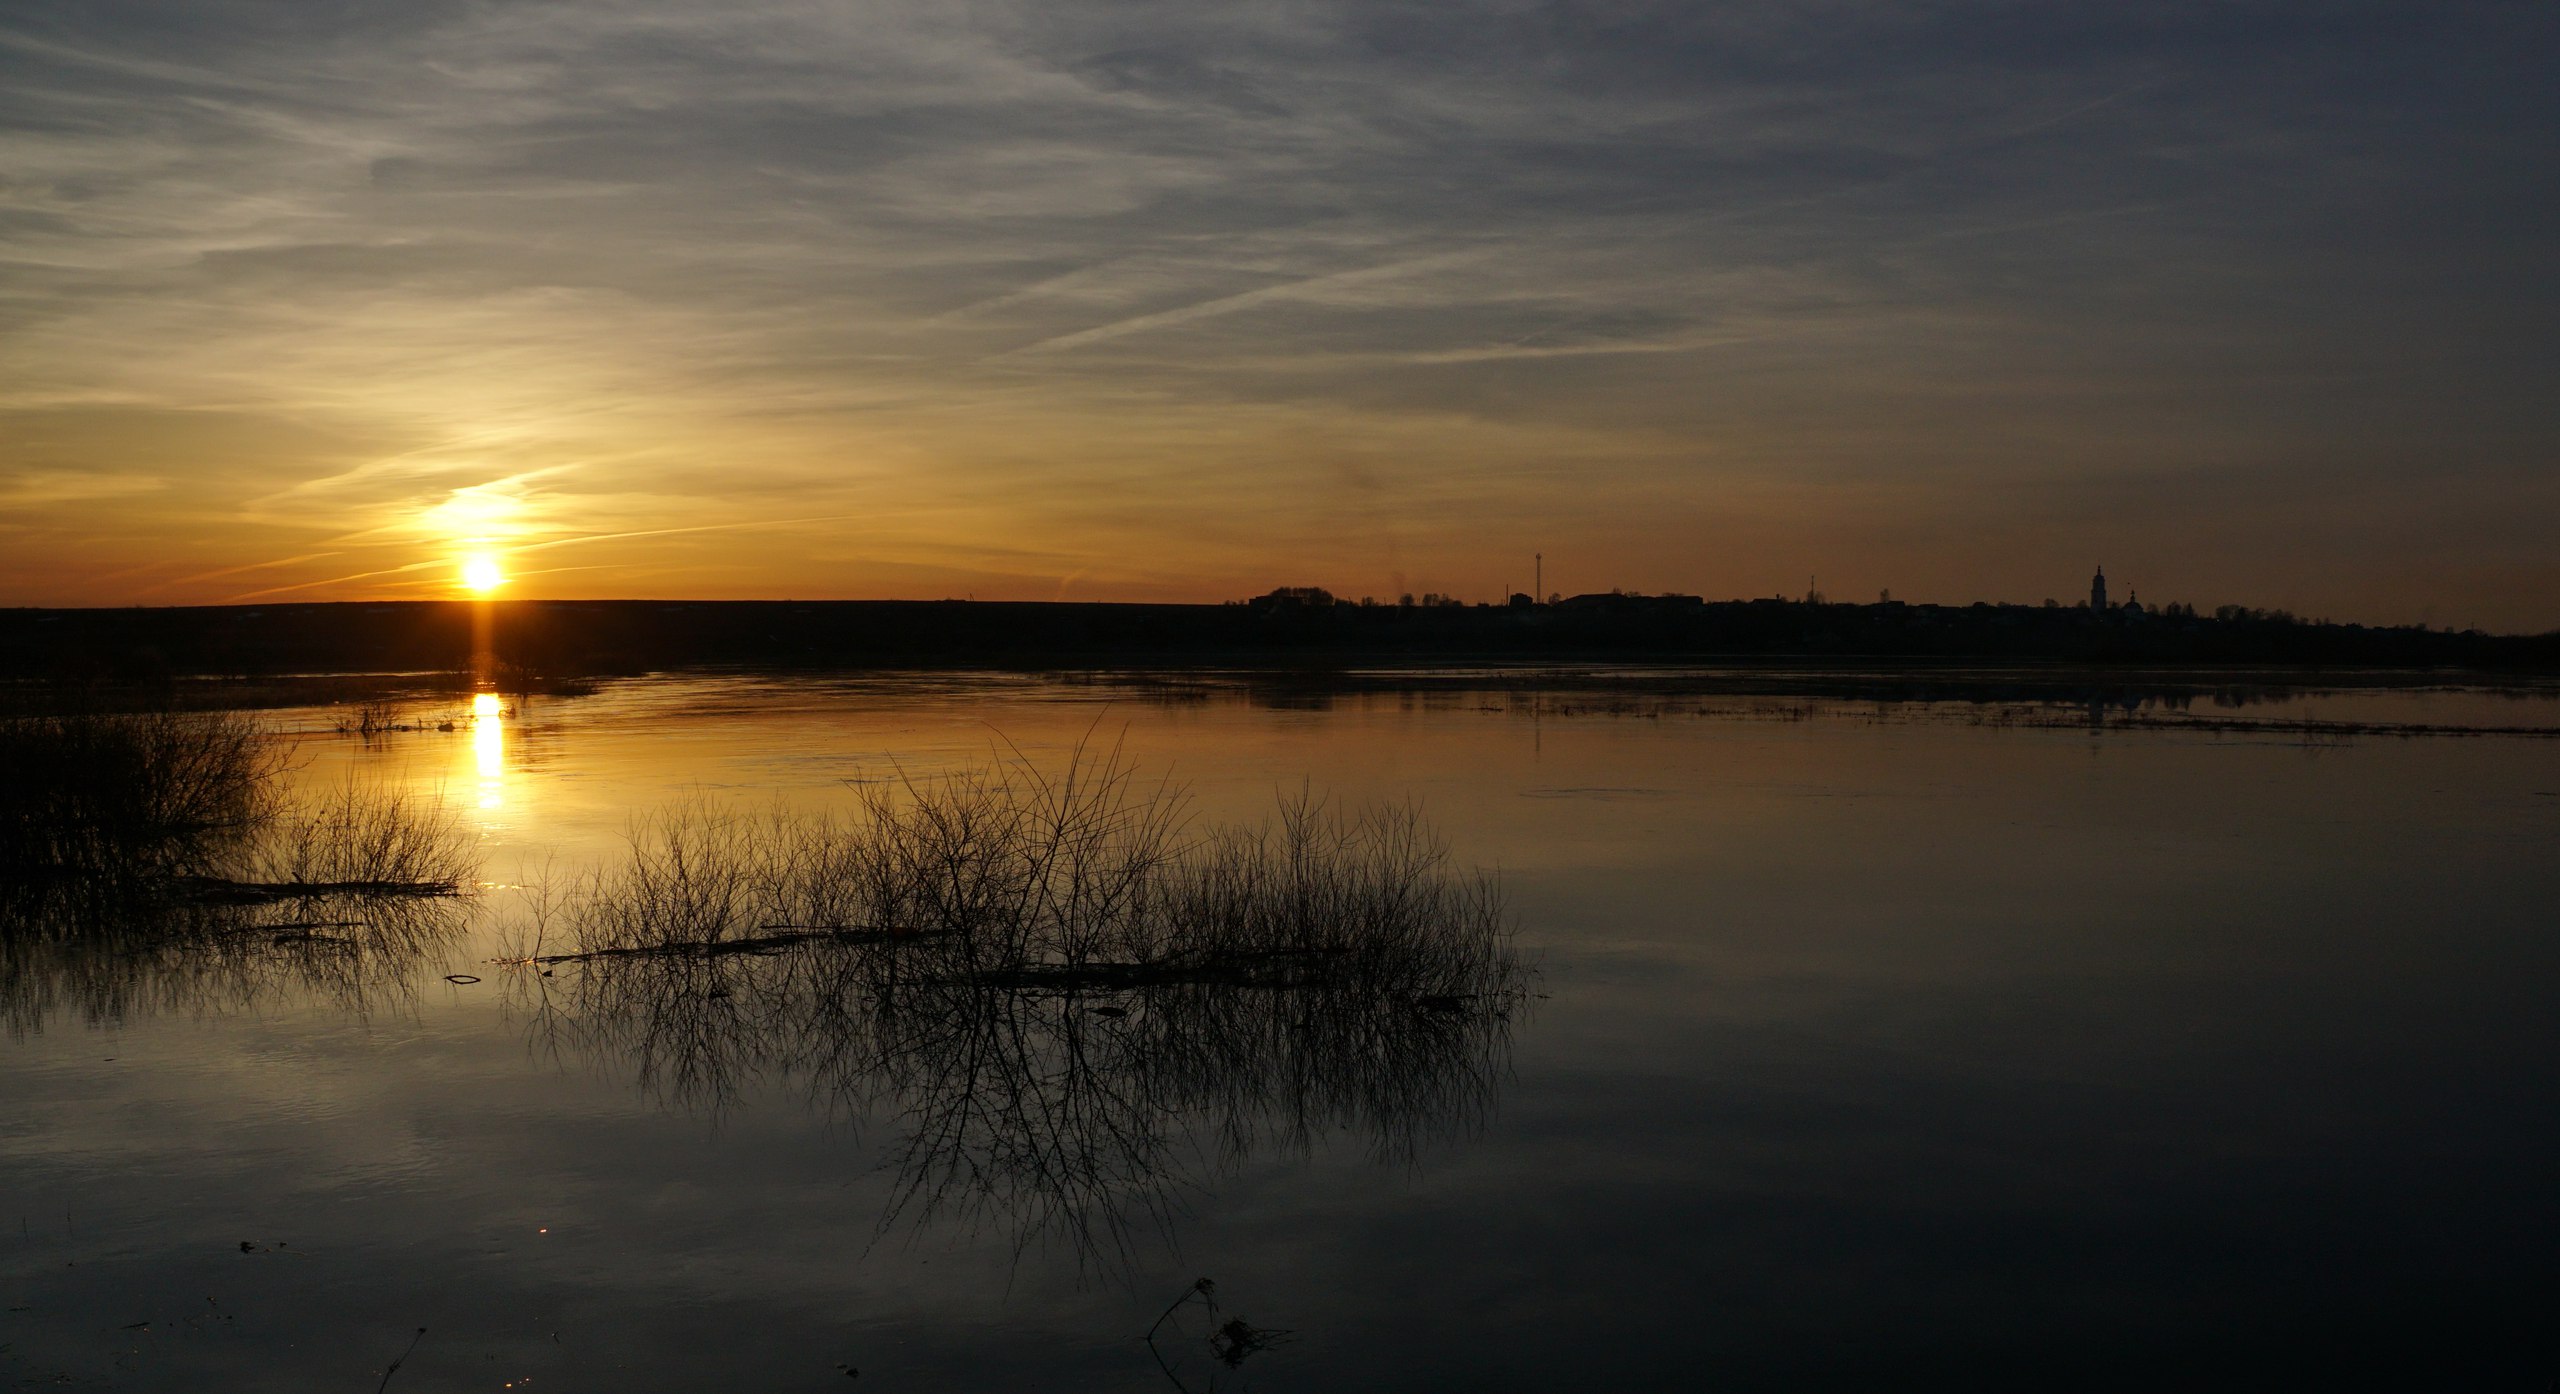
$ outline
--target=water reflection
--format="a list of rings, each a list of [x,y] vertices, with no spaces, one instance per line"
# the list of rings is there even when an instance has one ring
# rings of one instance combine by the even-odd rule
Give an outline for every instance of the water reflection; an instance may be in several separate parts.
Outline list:
[[[13,1037],[39,1032],[52,1020],[69,1017],[89,1026],[119,1025],[152,1014],[248,1011],[315,1001],[357,1018],[410,1005],[421,969],[444,958],[464,930],[466,911],[453,900],[339,893],[288,897],[254,905],[205,904],[159,895],[11,896],[0,902],[0,1019]]]
[[[1808,669],[1774,666],[1703,669],[1542,668],[1375,670],[1341,673],[1135,673],[1069,680],[1073,686],[1113,688],[1118,695],[1164,708],[1198,707],[1225,700],[1261,711],[1304,714],[1393,706],[1407,715],[1475,711],[1539,720],[1595,716],[1798,722],[1821,718],[2032,729],[2101,728],[2314,736],[2499,734],[2560,738],[2550,711],[2560,690],[2545,679],[2520,676],[2495,686],[2445,684],[2427,674],[2375,672],[2337,674],[2334,686],[2308,686],[2272,678],[2237,680],[2169,670],[2126,677],[2063,669],[1944,668],[1864,670],[1853,667]]]
[[[1427,797],[1468,857],[1495,861],[1548,970],[1535,1021],[1465,1018],[1335,976],[1137,981],[1097,945],[1084,984],[940,972],[937,945],[794,871],[766,818],[727,824],[782,873],[726,878],[702,858],[628,930],[557,908],[542,954],[646,950],[482,974],[393,1031],[344,1031],[328,1013],[160,1022],[114,1044],[64,1030],[8,1044],[0,1192],[17,1199],[12,1369],[134,1388],[202,1388],[254,1363],[276,1387],[369,1387],[421,1324],[435,1328],[395,1383],[498,1368],[547,1388],[1142,1388],[1158,1377],[1135,1338],[1186,1281],[1212,1273],[1245,1314],[1304,1334],[1246,1371],[1257,1388],[1670,1388],[1706,1369],[1744,1389],[1866,1384],[2516,1387],[2546,1377],[2556,1036],[2547,1009],[2560,745],[2523,741],[2373,741],[2313,760],[2292,742],[2041,735],[1855,704],[1486,691],[1462,707],[1361,696],[1318,719],[1221,698],[1157,710],[1114,690],[932,675],[834,686],[728,679],[637,682],[506,725],[508,837],[488,837],[490,870],[614,858],[628,813],[694,788],[759,788],[834,806],[842,778],[894,749],[912,770],[976,757],[990,721],[1036,751],[1071,743],[1098,708],[1194,781],[1207,817],[1252,819],[1304,775],[1365,798]],[[447,787],[476,822],[464,712],[450,734],[304,742],[303,784],[327,789],[349,769]],[[1097,1283],[1060,1238],[1009,1264],[1010,1234],[1061,1235],[1044,1195],[1146,1226],[1177,1209],[1183,1251]],[[538,1070],[493,1009],[502,986],[549,1019],[573,1072]],[[2430,697],[2381,696],[2308,717],[2474,722]],[[195,1345],[173,1322],[238,1292],[238,1331]],[[911,1188],[894,1240],[863,1248],[895,1185]],[[1427,1175],[1361,1164],[1425,1147]],[[651,950],[680,928],[727,949]],[[247,1237],[324,1257],[236,1254]]]

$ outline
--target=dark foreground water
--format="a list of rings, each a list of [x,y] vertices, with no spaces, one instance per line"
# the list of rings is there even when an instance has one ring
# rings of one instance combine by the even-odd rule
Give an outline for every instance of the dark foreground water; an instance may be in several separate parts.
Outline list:
[[[348,1390],[390,1390],[2038,1388],[2543,1388],[2560,1369],[2560,922],[2560,742],[2509,736],[2413,739],[1979,723],[1979,711],[1543,693],[1319,694],[916,677],[855,682],[641,681],[362,745],[297,712],[305,784],[365,776],[440,787],[480,837],[485,891],[460,927],[387,972],[342,981],[151,962],[16,1020],[0,1059],[0,1379],[35,1387]],[[1309,1058],[1294,1081],[1187,1060],[1069,1079],[935,1111],[863,1077],[821,1016],[739,1012],[719,982],[604,1024],[561,1008],[570,985],[500,964],[525,896],[613,853],[633,813],[675,801],[842,803],[846,781],[981,763],[999,738],[1047,761],[1090,732],[1185,786],[1201,824],[1257,818],[1302,785],[1353,802],[1419,798],[1460,859],[1498,869],[1538,997],[1497,1029],[1455,1040],[1389,1024],[1371,1050]],[[2549,705],[2442,693],[2351,698],[2351,718],[2549,723]],[[1277,1342],[1227,1367],[1210,1337],[1235,1316]]]

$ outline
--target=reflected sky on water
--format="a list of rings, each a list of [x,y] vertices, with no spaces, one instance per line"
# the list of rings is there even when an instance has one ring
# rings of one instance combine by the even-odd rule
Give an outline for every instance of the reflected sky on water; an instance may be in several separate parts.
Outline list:
[[[1224,1312],[1296,1334],[1231,1374],[1207,1364],[1204,1328],[1177,1334],[1186,1373],[1269,1389],[1939,1385],[2111,1388],[2519,1384],[2544,1380],[2560,1208],[2548,1186],[2560,1039],[2550,1028],[2560,743],[2518,738],[2309,740],[2277,734],[1986,727],[1857,705],[1633,701],[1555,691],[1266,693],[931,674],[866,680],[631,680],[589,697],[419,706],[428,728],[366,745],[301,712],[297,780],[325,788],[350,773],[440,790],[481,839],[482,915],[391,993],[172,994],[97,1027],[66,1017],[0,1041],[0,1250],[8,1286],[0,1374],[129,1388],[367,1387],[424,1325],[395,1389],[681,1389],[867,1387],[1171,1388],[1134,1338],[1197,1277],[1214,1277]],[[1112,1263],[965,1210],[884,1230],[899,1195],[900,1118],[813,1092],[805,1071],[746,1070],[716,1109],[670,1096],[608,1032],[547,1034],[500,957],[519,893],[614,855],[634,813],[679,800],[841,807],[848,781],[922,775],[983,761],[1000,740],[1042,760],[1095,740],[1175,776],[1204,823],[1264,817],[1282,791],[1420,800],[1461,861],[1498,868],[1537,992],[1464,1110],[1398,1149],[1352,1121],[1186,1171],[1165,1215]],[[2501,699],[2433,693],[2395,700],[2493,711]],[[695,982],[694,1005],[740,1003],[741,986]],[[2354,720],[2393,719],[2392,695],[2362,694]]]

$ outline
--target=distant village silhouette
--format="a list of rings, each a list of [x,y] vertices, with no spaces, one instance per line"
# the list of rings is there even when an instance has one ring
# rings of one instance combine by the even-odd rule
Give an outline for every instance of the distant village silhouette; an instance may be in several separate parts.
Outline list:
[[[1677,593],[1648,594],[1617,589],[1572,595],[1512,592],[1502,606],[1513,611],[1549,608],[1570,612],[1627,613],[1703,610],[1713,604],[1700,595]],[[2200,617],[2194,606],[2178,602],[2155,608],[2143,606],[2133,590],[2122,603],[2111,603],[2103,563],[2091,578],[2086,605],[2068,607],[2047,598],[2038,610],[2075,609],[2088,618],[2133,623],[2154,619],[2189,622]],[[1349,601],[1317,586],[1285,586],[1239,603],[1265,611],[1351,606],[1377,609],[1383,603],[1371,596]],[[1966,606],[1917,605],[1895,600],[1886,589],[1870,609],[1923,615],[1967,613],[1983,609],[2006,610],[2025,607],[1978,601]],[[2290,611],[2224,605],[2212,613],[2214,622],[2300,624]],[[1466,608],[1470,603],[1438,593],[1407,594],[1393,600],[1395,608]],[[1723,604],[1834,606],[1810,577],[1804,597],[1728,602]]]

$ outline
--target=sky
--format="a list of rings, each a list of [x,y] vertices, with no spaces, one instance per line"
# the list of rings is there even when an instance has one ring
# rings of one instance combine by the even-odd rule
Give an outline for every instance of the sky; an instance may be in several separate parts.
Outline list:
[[[0,7],[0,605],[158,605],[454,595],[465,559],[491,556],[519,596],[1229,600],[1288,584],[1491,600],[1528,587],[1541,552],[1547,588],[1940,601],[2076,599],[2102,562],[2116,593],[2361,620],[2540,631],[2560,627],[2559,6],[2537,3],[1986,2],[1476,3],[1386,0],[611,0],[15,0]]]

